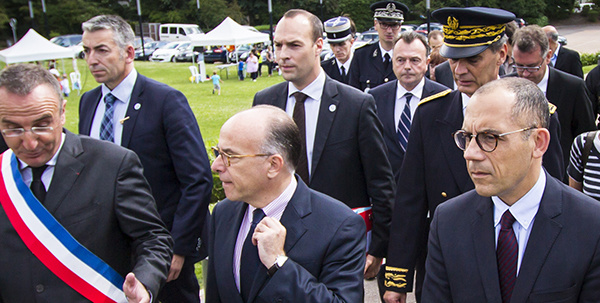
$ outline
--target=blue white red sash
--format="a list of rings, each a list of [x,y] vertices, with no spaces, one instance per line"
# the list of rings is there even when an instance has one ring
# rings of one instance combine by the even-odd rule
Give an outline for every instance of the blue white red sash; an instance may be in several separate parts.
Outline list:
[[[14,228],[28,248],[44,265],[63,281],[83,296],[93,302],[128,302],[122,290],[124,279],[116,271],[73,238],[69,233],[46,209],[34,196],[23,180],[18,168],[19,162],[10,149],[0,155],[1,168],[0,179],[0,201],[5,212]]]

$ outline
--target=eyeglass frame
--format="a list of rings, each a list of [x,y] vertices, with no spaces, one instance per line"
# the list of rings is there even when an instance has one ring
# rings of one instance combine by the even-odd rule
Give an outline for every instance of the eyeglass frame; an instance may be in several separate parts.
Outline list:
[[[461,129],[451,133],[455,143],[460,150],[465,151],[473,138],[474,138],[478,146],[482,151],[490,153],[496,150],[499,142],[499,138],[512,134],[531,130],[539,128],[535,126],[532,126],[524,128],[518,130],[507,132],[500,134],[496,134],[486,131],[474,134]],[[481,144],[479,138],[478,140],[479,135],[490,135],[494,137],[495,141],[494,147],[489,151],[483,148],[482,144]],[[461,148],[460,144],[459,144],[457,136],[459,134],[465,134],[465,141],[464,148]],[[466,141],[466,137],[470,138],[468,144]]]
[[[226,167],[230,167],[231,165],[231,158],[238,158],[255,157],[270,156],[273,154],[258,154],[238,155],[230,155],[223,151],[218,147],[214,146],[210,147],[213,151],[215,157],[215,161],[219,156],[221,156],[223,163]],[[224,161],[226,157],[227,161]]]
[[[400,28],[401,27],[401,23],[399,22],[389,22],[385,23],[382,21],[377,21],[379,25],[380,25],[383,30],[387,30],[389,29],[396,30]]]
[[[22,136],[27,132],[30,132],[38,136],[41,136],[49,134],[54,130],[54,127],[50,126],[46,126],[42,127],[31,127],[30,129],[20,128],[16,128],[4,129],[0,131],[5,135],[5,136],[10,138],[14,138]],[[19,132],[18,134],[10,135],[6,133],[9,132]]]

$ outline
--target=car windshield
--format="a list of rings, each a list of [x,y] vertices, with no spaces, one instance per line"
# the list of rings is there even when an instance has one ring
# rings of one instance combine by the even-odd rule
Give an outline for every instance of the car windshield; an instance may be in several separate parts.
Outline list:
[[[164,49],[175,49],[181,44],[178,42],[173,42],[175,43],[170,43],[164,46]]]
[[[192,34],[200,34],[203,32],[196,27],[191,27],[189,28],[185,28],[186,33],[187,35]]]

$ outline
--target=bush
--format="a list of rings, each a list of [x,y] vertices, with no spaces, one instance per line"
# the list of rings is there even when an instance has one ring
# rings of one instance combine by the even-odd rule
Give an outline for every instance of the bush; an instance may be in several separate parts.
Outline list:
[[[585,17],[587,17],[590,11],[590,6],[583,6],[583,8],[581,10],[581,15]]]
[[[224,193],[224,189],[223,188],[222,183],[217,173],[213,172],[212,171],[213,185],[210,202],[211,204],[216,203],[226,198]],[[212,166],[213,161],[214,163],[215,158],[214,154],[210,146],[206,147],[208,153],[209,161]]]
[[[598,59],[600,55],[600,50],[599,52],[593,53],[583,53],[581,54],[581,58],[582,66],[585,66],[598,64]]]
[[[596,10],[590,10],[587,16],[587,21],[590,22],[596,22],[598,20],[599,12]]]

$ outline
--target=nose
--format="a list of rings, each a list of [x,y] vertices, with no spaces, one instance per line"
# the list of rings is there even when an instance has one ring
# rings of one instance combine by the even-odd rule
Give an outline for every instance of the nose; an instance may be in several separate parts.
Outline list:
[[[225,170],[225,166],[222,160],[223,159],[219,159],[220,157],[220,155],[216,157],[211,166],[211,170],[215,172],[216,173],[221,173]]]
[[[30,131],[23,133],[22,138],[21,136],[22,142],[22,144],[26,150],[35,150],[39,142],[38,141],[38,137]]]
[[[89,51],[84,53],[84,59],[88,65],[92,65],[96,63],[97,61],[95,57],[96,57],[93,50],[89,50]]]
[[[474,137],[469,143],[466,143],[465,149],[463,155],[466,161],[467,160],[476,161],[480,161],[484,159],[485,158],[484,151],[480,148],[475,139]]]

